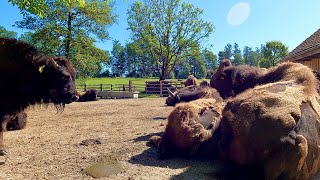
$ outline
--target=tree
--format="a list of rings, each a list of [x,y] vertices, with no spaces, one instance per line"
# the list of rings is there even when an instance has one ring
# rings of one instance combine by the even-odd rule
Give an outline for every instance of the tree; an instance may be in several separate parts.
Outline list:
[[[218,63],[220,64],[223,59],[226,59],[225,54],[225,52],[223,51],[219,51],[218,54]]]
[[[192,55],[192,49],[198,46],[203,39],[208,37],[212,33],[214,28],[211,23],[203,21],[200,17],[202,15],[203,11],[195,7],[191,4],[183,2],[181,4],[180,0],[160,0],[156,1],[152,0],[145,0],[142,2],[134,2],[128,11],[128,18],[129,30],[131,30],[133,40],[139,39],[145,46],[146,52],[150,58],[156,60],[156,66],[160,80],[165,80],[167,76],[182,59]]]
[[[48,8],[48,5],[46,1],[44,0],[7,0],[14,5],[17,5],[21,12],[24,15],[28,13],[35,14],[42,18],[42,17],[47,15],[45,13]],[[85,0],[60,0],[57,2],[67,5],[70,3],[77,4],[81,7],[84,7],[85,3]]]
[[[232,55],[235,56],[237,54],[241,54],[241,51],[238,44],[236,43],[234,43],[233,50],[233,51]]]
[[[264,60],[260,63],[261,67],[263,67],[267,68],[271,66],[275,66],[277,63],[281,61],[283,57],[285,57],[288,53],[288,47],[279,41],[272,41],[268,42],[264,45],[262,45],[261,50],[262,55]]]
[[[120,76],[124,74],[126,69],[125,54],[125,50],[123,46],[121,45],[119,41],[114,41],[113,44],[113,48],[111,52],[112,55],[111,60],[111,64],[113,76]]]
[[[0,37],[9,38],[17,38],[17,33],[13,31],[10,31],[6,29],[4,28],[6,27],[0,26]]]
[[[58,0],[46,0],[45,2],[48,7],[47,12],[47,16],[40,18],[29,13],[24,18],[22,21],[16,22],[16,26],[30,30],[35,33],[30,35],[30,38],[39,49],[44,52],[51,55],[64,55],[73,62],[80,75],[85,76],[89,74],[93,71],[96,72],[99,68],[99,62],[108,61],[109,57],[106,52],[96,47],[94,43],[98,40],[104,41],[108,39],[107,27],[113,23],[116,17],[112,13],[113,3],[102,0],[86,0],[86,6],[82,7],[74,1],[70,0],[63,4]]]
[[[204,62],[206,69],[211,70],[213,70],[217,69],[218,66],[217,61],[217,57],[213,52],[206,49],[202,51],[201,54],[202,61]]]
[[[232,46],[229,42],[224,48],[224,58],[227,59],[231,59],[232,55],[233,56],[232,50]]]
[[[234,56],[233,63],[235,65],[239,65],[244,64],[244,60],[241,54],[240,53],[236,53]]]

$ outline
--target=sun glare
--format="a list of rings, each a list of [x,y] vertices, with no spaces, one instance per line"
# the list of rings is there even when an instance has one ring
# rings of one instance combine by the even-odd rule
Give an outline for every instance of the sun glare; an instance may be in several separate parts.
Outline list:
[[[247,3],[242,2],[234,5],[229,11],[227,16],[227,20],[230,25],[235,26],[241,25],[249,16],[250,14],[250,5]]]

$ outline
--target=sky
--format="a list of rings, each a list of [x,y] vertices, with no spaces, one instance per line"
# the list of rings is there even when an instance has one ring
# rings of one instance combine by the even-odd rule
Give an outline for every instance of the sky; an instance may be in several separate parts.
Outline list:
[[[290,52],[304,40],[320,28],[320,15],[319,10],[320,4],[320,0],[246,0],[241,1],[235,0],[183,0],[186,2],[193,4],[203,10],[202,18],[206,21],[212,22],[215,28],[214,31],[208,39],[203,42],[202,46],[212,50],[215,54],[224,49],[227,43],[233,44],[237,42],[241,49],[245,46],[254,48],[273,40],[280,41],[289,47]],[[97,43],[97,46],[105,50],[112,51],[112,40],[119,40],[123,46],[130,41],[130,33],[127,29],[127,10],[135,0],[116,0],[114,13],[118,15],[118,22],[109,27],[108,30],[111,40]],[[12,26],[14,22],[22,19],[23,17],[20,13],[19,9],[8,3],[8,0],[0,0],[0,25],[19,34],[26,32],[26,30],[18,29]]]

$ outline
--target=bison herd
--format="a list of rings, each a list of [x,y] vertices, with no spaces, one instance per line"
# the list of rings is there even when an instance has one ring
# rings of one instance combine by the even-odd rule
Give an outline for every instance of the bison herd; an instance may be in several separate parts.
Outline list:
[[[195,155],[207,155],[227,162],[231,162],[240,165],[255,167],[255,171],[262,172],[265,179],[310,179],[317,173],[320,167],[320,111],[318,89],[318,81],[310,68],[298,63],[285,62],[269,69],[258,68],[245,65],[233,66],[229,60],[223,60],[215,74],[211,77],[210,87],[189,86],[172,93],[166,100],[167,105],[176,105],[168,118],[168,123],[162,136],[153,136],[150,140],[157,146],[160,157],[165,158],[177,156],[189,157]],[[219,94],[223,99],[219,99]]]
[[[222,61],[216,72],[211,78],[210,83],[203,81],[198,87],[195,76],[190,75],[185,83],[185,87],[174,92],[169,91],[169,96],[166,100],[166,105],[175,106],[168,118],[168,122],[162,136],[153,136],[150,140],[157,146],[160,157],[165,158],[178,156],[189,157],[197,155],[204,155],[225,161],[247,166],[254,166],[262,173],[265,179],[310,179],[317,173],[320,167],[320,114],[318,81],[311,69],[299,63],[285,62],[268,69],[253,67],[246,65],[233,66],[228,59]],[[5,156],[6,152],[3,141],[3,129],[12,130],[25,128],[27,115],[24,111],[28,106],[43,103],[53,103],[58,111],[63,111],[66,104],[76,101],[89,101],[96,100],[97,91],[91,89],[81,94],[76,91],[75,84],[75,78],[76,72],[69,60],[63,57],[47,56],[41,53],[34,47],[24,42],[13,39],[0,38],[0,75],[6,88],[0,88],[0,154]]]

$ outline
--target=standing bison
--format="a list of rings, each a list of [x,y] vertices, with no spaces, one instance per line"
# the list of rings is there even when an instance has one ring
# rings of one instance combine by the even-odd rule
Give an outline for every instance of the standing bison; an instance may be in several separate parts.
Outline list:
[[[223,100],[220,96],[216,89],[206,86],[202,86],[190,85],[192,86],[185,87],[180,89],[173,93],[168,89],[169,95],[166,100],[166,104],[169,106],[173,106],[178,103],[183,102],[189,102],[197,99],[204,98],[213,98],[217,100],[217,101],[221,101]]]
[[[23,110],[27,107],[39,103],[54,103],[58,111],[62,111],[65,105],[76,100],[75,77],[75,70],[72,66],[69,60],[63,57],[49,57],[42,54],[34,47],[24,42],[13,39],[0,38],[0,72],[1,82],[5,87],[0,88],[0,123],[3,125],[5,121],[9,120],[19,112]],[[3,141],[3,126],[0,127],[0,155],[6,154]]]

